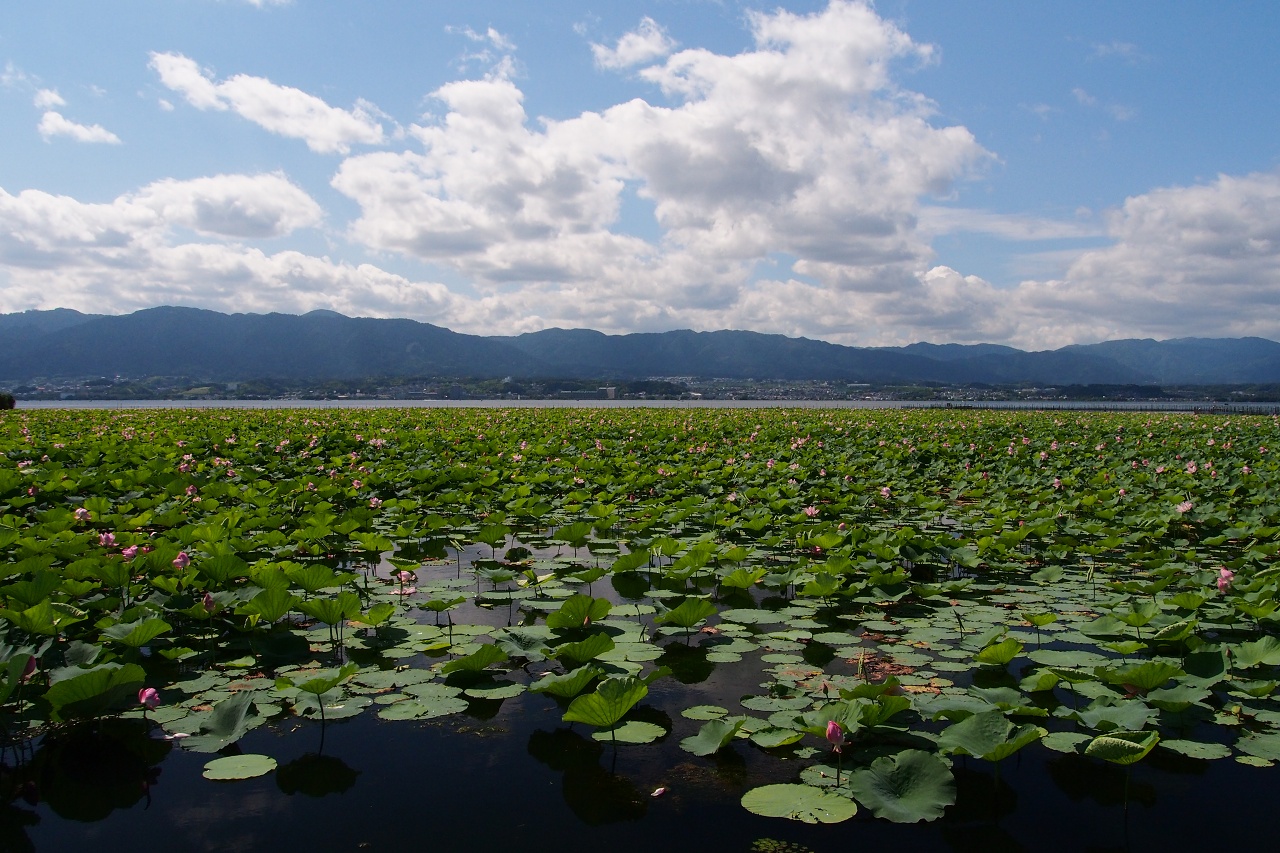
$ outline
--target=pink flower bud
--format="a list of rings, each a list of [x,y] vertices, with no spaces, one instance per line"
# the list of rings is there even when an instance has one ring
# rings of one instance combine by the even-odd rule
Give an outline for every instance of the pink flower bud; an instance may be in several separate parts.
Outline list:
[[[75,510],[74,515],[78,521],[87,521],[91,520],[91,515],[90,511],[83,507],[80,507]]]
[[[136,556],[138,552],[138,546],[132,545],[121,550],[121,556],[127,561],[132,561]]]
[[[138,701],[146,710],[154,710],[160,704],[160,698],[158,692],[155,688],[147,687],[140,690],[138,694]]]
[[[828,722],[826,732],[826,738],[832,745],[835,752],[840,753],[845,742],[845,734],[842,728],[838,722],[833,720]]]
[[[182,551],[173,559],[172,564],[175,568],[182,569],[186,568],[190,564],[191,559],[185,551]]]

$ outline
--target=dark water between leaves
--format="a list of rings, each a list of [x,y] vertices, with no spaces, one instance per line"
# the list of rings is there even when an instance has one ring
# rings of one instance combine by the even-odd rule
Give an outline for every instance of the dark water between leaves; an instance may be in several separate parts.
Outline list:
[[[464,714],[424,723],[384,722],[368,713],[324,727],[310,719],[260,727],[240,741],[239,750],[275,755],[280,767],[266,777],[235,782],[212,782],[200,775],[208,756],[186,753],[150,736],[142,720],[114,720],[42,743],[28,759],[41,798],[34,807],[19,800],[0,815],[0,851],[276,850],[569,850],[650,851],[668,846],[715,851],[834,851],[871,846],[878,849],[1138,851],[1265,845],[1275,825],[1269,807],[1277,788],[1275,772],[1221,761],[1205,762],[1158,751],[1129,771],[1080,756],[1029,747],[994,768],[975,759],[956,759],[957,801],[938,822],[905,826],[874,819],[865,811],[842,825],[815,826],[758,817],[739,806],[740,795],[755,785],[792,779],[808,761],[781,762],[742,741],[710,759],[697,758],[679,749],[679,739],[695,734],[700,723],[682,718],[676,710],[697,702],[726,702],[757,689],[758,675],[747,667],[702,667],[698,650],[672,639],[676,677],[655,682],[641,715],[671,730],[659,744],[613,746],[592,739],[588,728],[560,723],[561,709],[549,697],[527,694],[502,702],[477,702]],[[706,679],[686,685],[677,679],[702,676]]]
[[[256,727],[222,754],[263,754],[277,759],[277,770],[258,778],[223,783],[202,777],[208,754],[185,752],[158,727],[141,719],[108,719],[2,754],[0,791],[28,790],[0,812],[0,852],[272,851],[571,850],[648,853],[666,847],[740,853],[832,853],[852,849],[998,851],[1163,851],[1265,844],[1275,829],[1269,805],[1280,786],[1275,769],[1192,759],[1159,749],[1129,770],[1077,754],[1056,753],[1035,743],[996,766],[964,755],[955,757],[956,802],[935,822],[906,825],[875,819],[867,808],[845,823],[818,826],[756,816],[739,805],[742,795],[758,785],[797,781],[803,769],[826,756],[787,757],[787,750],[764,751],[741,739],[708,758],[696,757],[679,746],[703,724],[680,713],[697,704],[737,708],[740,699],[767,687],[769,666],[756,650],[732,665],[707,660],[715,635],[667,636],[654,666],[668,666],[673,675],[657,680],[629,718],[654,723],[668,732],[656,744],[614,744],[592,738],[593,728],[561,721],[567,702],[528,692],[506,700],[472,700],[465,712],[428,721],[382,721],[372,712],[322,725],[314,718],[290,717]],[[459,581],[495,549],[477,544],[419,571],[419,583]],[[520,613],[509,606],[481,607],[475,597],[452,613],[458,623],[510,624]],[[625,598],[605,580],[583,590],[619,603]],[[853,674],[856,661],[822,660],[827,673]],[[385,559],[375,573],[386,578],[395,570]],[[422,667],[433,659],[420,656],[401,662]],[[560,553],[558,548],[534,548],[541,558]],[[436,614],[417,612],[417,622],[436,622]]]

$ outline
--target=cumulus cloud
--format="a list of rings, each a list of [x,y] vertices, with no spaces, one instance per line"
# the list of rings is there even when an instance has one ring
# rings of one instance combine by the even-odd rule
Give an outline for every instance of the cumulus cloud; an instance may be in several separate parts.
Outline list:
[[[158,217],[168,225],[185,227],[206,235],[240,238],[266,238],[283,236],[299,228],[318,225],[323,217],[321,208],[314,200],[280,173],[254,175],[222,175],[185,181],[164,180],[151,184],[132,197],[132,202],[155,211]]]
[[[1114,245],[1080,254],[1061,279],[1023,283],[1018,289],[1018,299],[1041,320],[1039,329],[1025,323],[1021,334],[1064,343],[1121,337],[1234,336],[1255,335],[1280,339],[1280,174],[1273,172],[1236,176],[1221,175],[1213,182],[1187,187],[1168,187],[1130,198],[1109,217],[1108,232]]]
[[[385,138],[382,126],[375,118],[376,108],[359,101],[351,111],[330,106],[320,98],[292,87],[278,85],[264,78],[241,74],[218,83],[193,60],[178,53],[151,53],[150,65],[166,87],[181,94],[193,106],[202,110],[230,110],[271,132],[282,136],[303,140],[311,150],[321,153],[347,153],[353,144],[381,144]]]
[[[617,68],[662,92],[663,100],[638,98],[561,121],[530,116],[510,62],[500,62],[481,78],[455,80],[433,91],[437,114],[406,129],[404,146],[344,156],[330,183],[359,208],[344,230],[354,256],[398,255],[397,263],[447,269],[447,279],[467,283],[467,293],[372,266],[287,251],[272,253],[249,243],[323,225],[325,214],[313,198],[279,172],[158,181],[102,205],[30,190],[0,198],[0,311],[62,305],[100,312],[174,303],[230,310],[304,311],[321,306],[354,314],[413,317],[476,333],[515,333],[553,326],[587,326],[610,332],[743,328],[863,345],[992,341],[1039,349],[1112,337],[1280,335],[1280,172],[1266,172],[1151,190],[1105,214],[1056,219],[951,206],[954,185],[980,173],[993,158],[966,129],[939,122],[930,102],[896,83],[898,66],[933,62],[933,53],[862,3],[835,0],[820,12],[751,14],[751,47],[732,55],[697,48],[626,53],[623,38],[610,50]],[[305,93],[252,77],[219,78],[179,54],[154,54],[151,65],[166,85],[199,109],[233,111],[327,153],[385,139],[371,108],[340,111]],[[1035,246],[1058,250],[1019,284],[996,284],[937,263],[929,243],[943,234],[981,234],[1009,241],[1090,240],[1093,249]],[[1082,89],[1075,96],[1085,106],[1109,108]],[[653,218],[640,229],[629,227],[640,209]],[[476,32],[476,39],[497,47],[498,36]]]
[[[649,62],[669,54],[677,45],[652,18],[644,17],[636,30],[624,34],[613,47],[592,43],[591,48],[596,64],[602,68],[613,69],[626,68]]]
[[[746,323],[762,300],[787,301],[791,293],[750,285],[758,261],[777,252],[794,256],[813,286],[834,292],[890,286],[930,267],[931,250],[917,227],[919,201],[980,170],[991,157],[964,127],[936,127],[930,102],[893,84],[889,69],[894,62],[929,62],[933,53],[860,3],[834,2],[821,13],[752,15],[753,48],[731,57],[696,48],[677,52],[638,71],[678,103],[663,107],[638,99],[564,121],[530,121],[520,89],[501,68],[483,79],[452,82],[432,93],[445,107],[439,120],[409,129],[419,150],[371,153],[345,159],[331,183],[362,207],[349,235],[368,246],[454,266],[482,290],[512,305],[530,294],[525,322],[545,325],[574,323],[588,294],[598,325],[618,331],[648,322],[687,324],[702,316],[712,328]],[[650,201],[663,239],[651,244],[617,231],[625,193]],[[861,333],[848,306],[833,315],[848,320],[833,334],[851,340]]]
[[[289,250],[271,254],[233,242],[173,242],[171,226],[180,225],[216,234],[254,232],[265,237],[297,221],[313,221],[317,214],[280,175],[223,176],[187,182],[160,182],[106,204],[92,204],[31,189],[13,196],[0,189],[0,270],[7,282],[0,294],[0,312],[64,306],[92,312],[128,311],[160,304],[178,304],[232,311],[270,311],[303,312],[322,307],[354,314],[396,315],[444,313],[454,298],[443,285],[409,280],[367,264],[348,264]],[[273,202],[268,196],[272,191],[287,197]]]
[[[93,143],[120,144],[119,137],[97,124],[85,125],[69,120],[56,111],[48,110],[43,115],[37,129],[43,139],[48,141],[55,137],[66,137],[78,142]]]
[[[263,238],[281,236],[294,229],[319,224],[322,215],[318,204],[279,173],[259,175],[222,175],[185,181],[165,180],[148,185],[135,193],[123,195],[108,204],[92,204],[31,189],[12,196],[0,189],[0,263],[14,269],[29,264],[41,269],[51,267],[66,253],[94,253],[81,259],[117,263],[122,259],[116,253],[127,252],[141,258],[140,251],[164,244],[173,228],[188,228],[207,235],[238,238]]]
[[[34,105],[40,109],[49,109],[55,107],[65,106],[66,102],[55,89],[39,89],[34,98]]]

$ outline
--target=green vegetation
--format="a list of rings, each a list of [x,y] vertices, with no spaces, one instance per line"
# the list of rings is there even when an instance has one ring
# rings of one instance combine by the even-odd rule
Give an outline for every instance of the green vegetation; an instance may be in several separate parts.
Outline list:
[[[214,754],[256,727],[303,719],[319,726],[367,712],[386,720],[422,720],[462,713],[475,704],[514,701],[558,724],[583,724],[616,755],[671,736],[700,763],[725,750],[754,749],[779,758],[775,781],[738,794],[752,812],[813,822],[844,821],[859,810],[897,823],[938,818],[954,800],[953,761],[999,765],[1020,750],[1048,749],[1126,766],[1162,749],[1192,758],[1269,765],[1280,757],[1280,600],[1280,504],[1272,418],[901,410],[424,410],[13,412],[0,421],[0,731],[10,743],[57,735],[108,717],[144,718],[189,750]],[[751,667],[762,684],[759,694],[646,715],[662,678],[697,684],[719,667]],[[271,755],[209,761],[208,778],[239,779],[275,772]]]

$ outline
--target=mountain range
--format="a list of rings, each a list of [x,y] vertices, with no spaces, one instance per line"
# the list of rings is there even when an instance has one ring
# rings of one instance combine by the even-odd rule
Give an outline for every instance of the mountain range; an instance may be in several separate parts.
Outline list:
[[[744,331],[677,331],[612,335],[584,329],[551,329],[514,336],[476,336],[412,320],[353,318],[325,310],[304,314],[227,314],[195,308],[155,307],[124,315],[93,315],[66,309],[0,314],[0,384],[56,377],[113,376],[182,376],[211,381],[388,377],[570,377],[616,379],[671,376],[860,382],[916,382],[1057,385],[1082,384],[1260,384],[1280,382],[1280,343],[1260,338],[1221,339],[1123,340],[1029,352],[1005,346],[915,343],[904,347],[849,347],[816,340]]]

